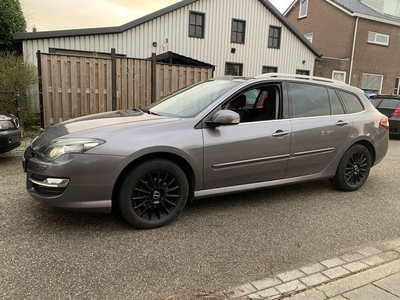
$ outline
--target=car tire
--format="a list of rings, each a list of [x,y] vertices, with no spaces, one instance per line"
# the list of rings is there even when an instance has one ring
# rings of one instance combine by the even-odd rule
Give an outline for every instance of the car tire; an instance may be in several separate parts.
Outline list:
[[[122,182],[119,195],[119,208],[123,219],[130,224],[137,228],[144,229],[154,228],[164,226],[170,223],[175,219],[185,206],[189,195],[189,187],[187,177],[180,167],[174,162],[164,159],[151,159],[143,162],[137,165],[126,174]]]
[[[342,158],[338,166],[336,173],[334,177],[330,179],[331,183],[337,188],[344,191],[353,191],[357,190],[364,184],[368,177],[370,171],[371,165],[371,157],[369,152],[367,148],[363,145],[357,144],[348,149]]]

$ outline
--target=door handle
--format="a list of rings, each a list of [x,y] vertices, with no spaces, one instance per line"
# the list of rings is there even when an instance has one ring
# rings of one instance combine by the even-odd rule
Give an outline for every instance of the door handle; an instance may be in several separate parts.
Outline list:
[[[286,136],[290,134],[290,132],[288,131],[277,130],[276,132],[271,135],[274,137],[281,137]]]
[[[338,126],[343,126],[348,125],[348,122],[345,122],[341,120],[340,120],[334,124]]]

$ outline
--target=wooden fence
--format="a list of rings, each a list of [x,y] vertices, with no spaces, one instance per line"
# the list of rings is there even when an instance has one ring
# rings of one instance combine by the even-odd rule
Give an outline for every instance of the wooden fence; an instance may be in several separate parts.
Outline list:
[[[46,128],[62,121],[81,116],[118,109],[129,109],[148,106],[152,100],[157,100],[177,90],[193,83],[208,79],[213,76],[213,69],[204,67],[194,67],[156,63],[150,60],[119,57],[113,59],[90,57],[85,57],[38,53],[39,69],[41,80],[39,88],[41,92],[40,99],[42,123],[42,127]],[[154,94],[152,99],[152,90]]]

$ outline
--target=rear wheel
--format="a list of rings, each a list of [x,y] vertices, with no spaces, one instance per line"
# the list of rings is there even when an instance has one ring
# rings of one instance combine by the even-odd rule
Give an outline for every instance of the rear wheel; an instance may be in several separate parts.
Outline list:
[[[371,158],[370,154],[368,150],[365,146],[357,144],[348,149],[342,158],[338,166],[336,173],[334,177],[330,179],[331,183],[337,188],[346,191],[354,191],[360,188],[364,184],[368,177],[370,171],[371,165]]]
[[[179,166],[171,161],[163,159],[153,159],[144,162],[136,166],[126,174],[120,189],[119,200],[119,206],[123,219],[135,227],[144,229],[160,227],[171,223],[179,214],[186,204],[189,192],[188,181],[185,174]]]

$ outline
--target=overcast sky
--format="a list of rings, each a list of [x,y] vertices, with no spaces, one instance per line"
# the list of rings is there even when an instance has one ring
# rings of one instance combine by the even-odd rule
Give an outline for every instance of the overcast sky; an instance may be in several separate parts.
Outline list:
[[[178,2],[180,0],[20,0],[22,8],[27,24],[27,31],[31,31],[34,26],[39,31],[74,29],[100,27],[119,26]],[[269,0],[275,7],[283,13],[293,0]]]

